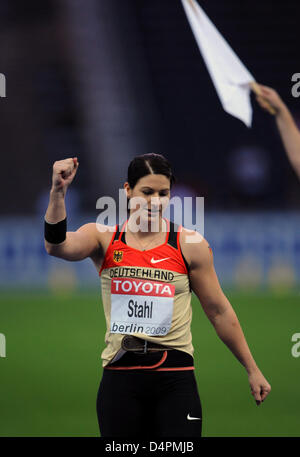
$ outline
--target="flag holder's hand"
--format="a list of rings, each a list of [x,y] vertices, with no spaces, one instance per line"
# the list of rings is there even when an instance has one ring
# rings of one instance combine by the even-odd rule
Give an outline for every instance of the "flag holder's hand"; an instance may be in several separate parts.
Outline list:
[[[263,99],[264,103],[264,107],[270,114],[275,115],[277,114],[277,112],[275,108],[265,99],[261,89],[258,84],[254,81],[251,84],[250,82],[250,86],[252,90],[256,95],[258,97]]]

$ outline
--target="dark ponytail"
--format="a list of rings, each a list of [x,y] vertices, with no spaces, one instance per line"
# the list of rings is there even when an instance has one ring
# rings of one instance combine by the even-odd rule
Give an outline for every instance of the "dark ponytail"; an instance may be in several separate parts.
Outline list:
[[[143,177],[150,174],[161,174],[166,176],[170,181],[170,188],[173,184],[175,182],[175,178],[172,172],[171,166],[169,161],[162,155],[153,153],[149,153],[147,154],[141,155],[134,158],[130,163],[128,169],[128,176],[127,180],[129,184],[131,189],[133,189],[139,180]]]

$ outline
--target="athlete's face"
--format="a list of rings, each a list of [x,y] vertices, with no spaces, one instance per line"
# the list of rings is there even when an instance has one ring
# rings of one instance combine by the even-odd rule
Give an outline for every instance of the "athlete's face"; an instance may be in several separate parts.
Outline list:
[[[170,195],[170,180],[165,175],[157,174],[149,174],[139,179],[139,180],[132,190],[127,182],[124,187],[130,200],[133,199],[131,203],[136,203],[130,211],[130,213],[140,209],[142,218],[150,220],[154,218],[161,217],[163,212],[169,203]],[[138,198],[134,201],[134,197]]]

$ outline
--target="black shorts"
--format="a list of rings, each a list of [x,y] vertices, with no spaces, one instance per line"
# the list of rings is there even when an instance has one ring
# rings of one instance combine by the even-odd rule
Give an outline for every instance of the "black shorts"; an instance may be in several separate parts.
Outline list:
[[[193,368],[193,358],[188,354],[181,351],[172,350],[167,353],[143,354],[126,353],[120,360],[104,368],[97,399],[97,410],[100,432],[102,437],[121,437],[150,439],[157,437],[181,437],[200,438],[202,428],[202,411]],[[159,362],[166,356],[163,363]],[[136,366],[145,368],[131,368]]]

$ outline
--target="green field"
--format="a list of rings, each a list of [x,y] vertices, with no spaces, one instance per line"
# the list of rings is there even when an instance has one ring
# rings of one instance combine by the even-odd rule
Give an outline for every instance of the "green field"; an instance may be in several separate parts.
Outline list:
[[[6,358],[0,358],[0,436],[99,436],[95,405],[98,386],[102,372],[100,355],[104,345],[104,315],[101,305],[100,292],[81,292],[56,297],[50,292],[2,292],[0,300],[0,333],[5,334],[7,347]],[[258,365],[272,386],[272,393],[261,406],[257,407],[251,395],[246,372],[223,343],[219,339],[197,300],[193,299],[193,341],[195,349],[195,359],[196,373],[203,411],[203,436],[300,436],[300,359],[291,356],[292,334],[300,332],[300,293],[273,295],[267,292],[257,293],[244,293],[232,292],[227,294],[239,318],[251,350]]]

